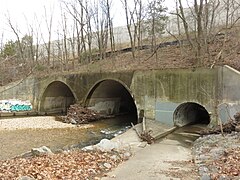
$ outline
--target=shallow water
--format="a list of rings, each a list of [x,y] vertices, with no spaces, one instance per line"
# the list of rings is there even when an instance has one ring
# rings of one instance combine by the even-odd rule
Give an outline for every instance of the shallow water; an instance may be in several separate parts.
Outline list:
[[[203,124],[196,124],[192,125],[189,125],[182,127],[177,128],[173,133],[170,134],[165,138],[178,141],[181,146],[187,147],[191,147],[196,139],[197,139],[201,136],[199,134],[201,130],[205,129],[207,125]]]
[[[0,159],[12,158],[16,156],[31,150],[31,148],[45,146],[49,147],[52,151],[56,151],[62,149],[69,149],[75,147],[82,147],[99,142],[101,139],[106,138],[110,139],[124,132],[129,128],[130,128],[131,116],[121,116],[115,118],[101,120],[91,123],[92,126],[86,125],[80,125],[80,127],[69,128],[65,128],[57,129],[58,128],[50,129],[28,129],[10,130],[6,130],[0,131]]]

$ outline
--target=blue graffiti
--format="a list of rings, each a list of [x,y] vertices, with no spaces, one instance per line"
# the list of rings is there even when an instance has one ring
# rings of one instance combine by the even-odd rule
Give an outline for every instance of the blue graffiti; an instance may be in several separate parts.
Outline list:
[[[31,106],[32,105],[20,105],[16,104],[18,105],[12,105],[11,107],[11,111],[18,111],[16,112],[21,111],[30,111],[32,109]]]
[[[32,106],[30,102],[26,101],[16,100],[0,100],[0,111],[7,112],[15,112],[24,111],[28,111],[32,110]]]

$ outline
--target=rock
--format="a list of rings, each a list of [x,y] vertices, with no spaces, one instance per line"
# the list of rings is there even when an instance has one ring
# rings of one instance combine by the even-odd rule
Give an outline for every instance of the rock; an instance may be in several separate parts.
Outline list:
[[[99,143],[94,146],[94,149],[101,150],[99,151],[107,152],[111,151],[115,149],[116,151],[119,147],[119,146],[118,144],[107,139],[102,139]]]
[[[216,148],[214,148],[210,150],[211,156],[215,159],[220,159],[218,158],[224,154],[224,148],[220,147]]]
[[[22,154],[21,153],[20,157],[25,158],[32,157],[32,152],[30,151],[27,152]]]
[[[114,161],[117,162],[115,161],[119,160],[119,157],[116,155],[112,155],[110,158]]]
[[[127,152],[123,153],[122,157],[124,160],[128,160],[130,158],[131,154],[130,152]]]
[[[105,163],[103,164],[105,168],[106,166],[107,169],[111,169],[112,165],[108,163]]]
[[[70,120],[71,125],[72,124],[77,124],[77,123],[72,117]]]
[[[208,174],[204,173],[201,178],[201,180],[211,180],[211,178]]]
[[[24,176],[17,178],[17,180],[35,180],[35,179],[27,176]]]
[[[137,146],[139,147],[144,148],[149,144],[145,141],[143,142],[142,142]]]
[[[81,149],[84,151],[93,151],[94,150],[94,146],[90,145],[91,146],[87,146]]]
[[[235,131],[238,132],[240,132],[240,125],[239,125],[235,127]]]
[[[204,154],[202,154],[198,157],[198,161],[203,162],[209,159],[209,156]]]
[[[203,166],[202,166],[200,167],[199,168],[199,174],[203,176],[205,174],[209,172],[209,169],[207,167]]]
[[[221,175],[219,178],[219,180],[230,180],[230,178],[225,175]]]
[[[32,155],[37,155],[38,156],[44,154],[53,154],[51,150],[47,147],[45,146],[41,146],[43,147],[36,148],[32,148],[31,151]]]

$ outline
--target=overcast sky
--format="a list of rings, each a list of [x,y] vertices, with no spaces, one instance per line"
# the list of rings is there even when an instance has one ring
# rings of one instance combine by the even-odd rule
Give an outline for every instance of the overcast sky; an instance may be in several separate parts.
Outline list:
[[[54,23],[53,27],[54,27],[53,31],[57,32],[58,23],[60,19],[60,7],[59,9],[60,0],[0,0],[0,41],[3,33],[4,41],[11,39],[16,39],[16,38],[9,26],[7,22],[9,16],[13,25],[19,29],[22,34],[22,36],[28,32],[27,25],[28,23],[32,25],[35,21],[34,16],[38,17],[38,21],[43,21],[42,24],[46,24],[44,21],[44,6],[48,13],[53,12],[53,19]],[[125,24],[125,18],[121,2],[121,0],[112,0],[113,6],[114,26],[121,26]],[[173,9],[175,5],[175,0],[166,0],[165,4],[169,9]],[[142,0],[146,2],[149,0]],[[186,1],[184,4],[186,5]]]

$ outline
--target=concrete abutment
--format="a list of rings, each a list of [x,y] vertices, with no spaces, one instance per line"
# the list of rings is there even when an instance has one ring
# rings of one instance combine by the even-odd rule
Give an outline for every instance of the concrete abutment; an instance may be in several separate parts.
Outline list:
[[[204,108],[208,113],[212,113],[212,118],[210,124],[218,122],[213,117],[220,118],[224,122],[228,117],[229,111],[232,117],[240,107],[240,95],[238,90],[240,85],[240,73],[226,66],[225,66],[212,69],[173,69],[159,70],[114,72],[85,73],[80,73],[48,76],[39,78],[35,77],[30,77],[14,85],[6,87],[0,89],[0,100],[12,99],[29,100],[33,107],[32,111],[40,112],[41,111],[56,109],[61,108],[64,112],[68,106],[74,102],[96,108],[100,111],[104,111],[110,114],[129,111],[135,111],[136,116],[141,119],[143,115],[148,119],[153,119],[162,123],[174,126],[174,116],[187,117],[179,114],[188,112],[188,105],[180,105],[187,102],[199,104],[198,110],[193,112],[198,114],[205,113],[207,118],[206,112],[199,109]],[[190,109],[196,107],[192,104]]]

